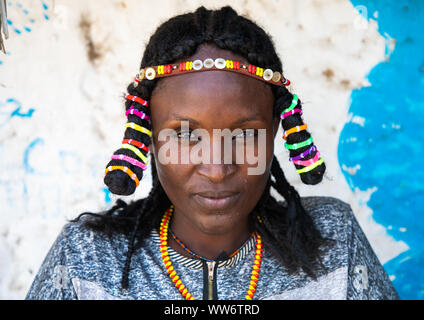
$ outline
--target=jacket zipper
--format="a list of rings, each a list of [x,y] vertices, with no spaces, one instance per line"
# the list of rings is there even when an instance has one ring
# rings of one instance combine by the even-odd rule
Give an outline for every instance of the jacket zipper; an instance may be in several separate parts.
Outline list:
[[[215,261],[209,261],[207,262],[208,268],[208,300],[213,300],[213,287],[214,273]]]

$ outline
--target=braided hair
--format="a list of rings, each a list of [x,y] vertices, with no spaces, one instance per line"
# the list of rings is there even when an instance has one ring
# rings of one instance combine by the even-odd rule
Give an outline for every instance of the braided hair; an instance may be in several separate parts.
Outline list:
[[[175,16],[159,26],[148,42],[141,62],[140,69],[147,66],[168,64],[192,56],[201,44],[207,43],[243,56],[252,64],[261,66],[283,73],[281,61],[277,55],[271,38],[263,29],[248,19],[239,15],[229,5],[217,10],[209,10],[202,6],[194,12]],[[302,206],[299,194],[287,181],[275,155],[271,167],[271,172],[262,196],[250,214],[249,219],[250,226],[262,235],[264,243],[290,272],[295,272],[301,269],[309,276],[315,279],[319,270],[323,267],[320,258],[322,245],[329,243],[316,228],[311,218]],[[129,237],[129,243],[122,278],[122,287],[127,288],[132,255],[143,243],[153,229],[158,228],[163,213],[171,204],[158,178],[154,156],[150,153],[153,187],[147,197],[127,204],[120,200],[109,210],[100,214],[85,212],[72,221],[77,221],[84,215],[90,215],[91,219],[84,220],[86,225],[94,230],[105,232],[106,234],[121,233]],[[123,171],[115,170],[107,173],[104,181],[112,193],[123,195],[133,194],[137,184]],[[285,86],[271,86],[275,99],[272,116],[279,118],[281,112],[290,105],[294,97]],[[129,84],[127,88],[128,94],[150,101],[151,95],[159,80],[158,78]],[[325,164],[323,163],[312,170],[299,174],[304,184],[316,184],[321,181],[325,170]],[[142,142],[146,147],[151,141],[147,134],[127,127],[124,138]],[[280,121],[284,130],[304,124],[300,114],[296,113]],[[150,116],[150,107],[141,102],[127,99],[125,103],[126,109],[135,108]],[[312,137],[308,131],[304,130],[289,135],[286,142],[292,144]],[[150,121],[128,114],[128,120],[145,128],[151,130]],[[138,166],[126,164],[140,181],[143,176],[143,170]],[[271,186],[286,200],[286,204],[279,202],[269,194]],[[294,150],[290,150],[290,157],[298,156],[308,148],[307,146]],[[113,154],[131,156],[131,150],[121,148]],[[116,157],[109,162],[107,166],[122,166],[122,161]],[[305,160],[315,157],[316,151],[305,156]],[[145,149],[140,149],[144,156],[148,155]],[[297,108],[301,109],[302,105],[299,98]],[[295,164],[297,169],[303,168]]]

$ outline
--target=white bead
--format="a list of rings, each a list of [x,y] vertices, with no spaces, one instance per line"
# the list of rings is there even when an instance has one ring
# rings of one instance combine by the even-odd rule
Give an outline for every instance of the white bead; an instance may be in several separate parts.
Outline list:
[[[205,59],[203,63],[204,67],[208,68],[212,68],[213,67],[215,63],[213,59],[209,58]]]
[[[146,69],[145,73],[145,77],[149,80],[153,80],[155,78],[156,74],[155,70],[153,69],[155,68],[150,67]]]
[[[198,70],[202,69],[203,65],[203,62],[200,60],[196,60],[192,62],[194,63],[193,64],[192,66],[194,70]]]
[[[273,75],[273,71],[271,69],[267,69],[263,72],[263,76],[264,80],[268,81],[272,79]]]
[[[226,60],[222,58],[217,58],[215,61],[215,67],[218,69],[224,69],[226,66]]]
[[[143,69],[141,69],[138,75],[138,78],[140,81],[144,79],[145,75],[145,70]]]
[[[272,80],[275,82],[276,82],[280,81],[281,77],[281,73],[277,71],[276,70],[273,74]]]

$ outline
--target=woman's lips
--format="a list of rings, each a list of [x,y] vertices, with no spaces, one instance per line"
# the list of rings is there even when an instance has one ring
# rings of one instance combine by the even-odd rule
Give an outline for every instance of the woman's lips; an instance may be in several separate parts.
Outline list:
[[[232,206],[238,200],[240,193],[234,193],[225,195],[215,196],[212,197],[205,194],[199,194],[199,193],[194,195],[194,198],[199,205],[207,209],[212,210],[221,210],[226,209]]]

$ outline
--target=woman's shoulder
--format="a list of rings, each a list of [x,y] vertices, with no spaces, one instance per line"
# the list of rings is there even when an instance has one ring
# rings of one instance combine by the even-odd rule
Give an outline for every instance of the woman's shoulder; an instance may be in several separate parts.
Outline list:
[[[59,235],[66,244],[75,248],[86,249],[89,247],[96,248],[96,249],[113,245],[114,246],[121,244],[126,245],[127,237],[122,234],[114,233],[109,233],[104,230],[99,229],[96,225],[92,225],[93,218],[89,216],[82,216],[77,220],[69,221],[65,223]]]
[[[313,196],[309,197],[305,197],[301,198],[302,205],[313,220],[316,226],[321,232],[323,236],[329,238],[344,242],[348,241],[354,230],[353,226],[357,226],[357,221],[350,205],[342,200],[334,197]]]
[[[352,226],[357,224],[357,221],[350,205],[344,201],[335,197],[319,196],[309,196],[307,197],[301,197],[301,202],[305,210],[309,214],[318,230],[321,232],[324,237],[334,239],[340,241],[345,241],[352,231]]]

